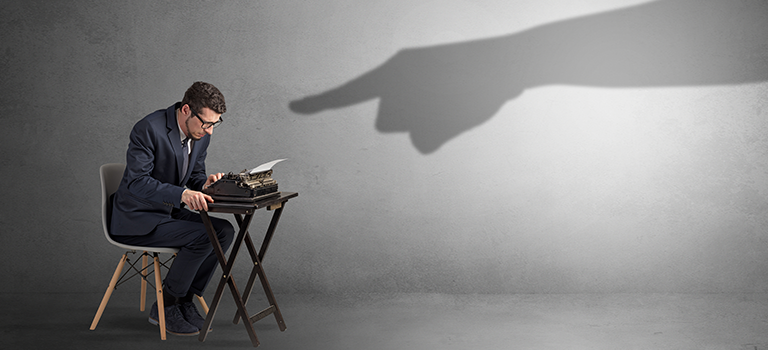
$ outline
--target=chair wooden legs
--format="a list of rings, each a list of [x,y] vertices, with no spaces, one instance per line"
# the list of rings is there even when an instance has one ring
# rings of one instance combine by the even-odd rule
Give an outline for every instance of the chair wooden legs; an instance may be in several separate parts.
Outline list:
[[[122,272],[127,259],[128,251],[122,255],[105,294],[89,329],[94,330],[98,323],[114,290]],[[154,261],[155,285],[157,298],[159,322],[161,337],[162,340],[166,340],[166,335],[165,318],[162,291],[162,285],[160,269],[160,261],[157,253],[154,253],[153,259]],[[141,299],[140,308],[143,312],[145,308],[146,290],[146,270],[148,259],[146,253],[142,258],[142,277]]]
[[[147,272],[146,272],[148,260],[148,255],[146,251],[142,255],[142,268],[141,272],[142,276],[141,282],[140,311],[145,311],[146,303],[146,290],[147,282],[146,280]]]
[[[158,317],[161,339],[166,341],[166,328],[164,307],[163,294],[163,286],[161,276],[161,264],[158,253],[153,253],[153,263],[155,283],[155,291],[158,309]],[[99,321],[118,282],[124,267],[128,259],[128,251],[122,255],[122,256],[112,277],[96,314],[89,329],[94,331]],[[142,271],[140,310],[144,311],[146,307],[146,301],[148,257],[148,252],[144,252],[142,259]],[[203,310],[207,315],[209,308],[202,296],[197,296],[199,302]]]
[[[162,287],[162,283],[160,275],[160,264],[158,254],[154,252],[154,259],[155,281],[156,294],[158,310],[159,324],[161,336],[161,340],[166,340],[166,325],[165,320],[164,305]]]
[[[203,310],[206,314],[206,316],[209,311],[209,308],[204,299],[202,296],[197,296],[197,298]]]
[[[103,297],[102,301],[94,318],[90,327],[90,330],[94,330],[96,327],[110,298],[112,293],[115,289],[115,287],[122,271],[125,263],[127,259],[127,252],[122,255],[122,256],[120,261],[115,271],[108,287]]]

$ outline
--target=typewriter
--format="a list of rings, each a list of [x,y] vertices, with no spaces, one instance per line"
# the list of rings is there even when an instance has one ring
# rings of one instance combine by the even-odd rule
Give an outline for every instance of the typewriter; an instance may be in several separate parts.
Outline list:
[[[247,169],[237,173],[228,173],[208,187],[202,190],[202,192],[211,196],[215,201],[230,202],[252,202],[268,198],[279,195],[277,182],[272,177],[273,172],[271,166],[282,160],[279,160],[264,164],[249,171]]]

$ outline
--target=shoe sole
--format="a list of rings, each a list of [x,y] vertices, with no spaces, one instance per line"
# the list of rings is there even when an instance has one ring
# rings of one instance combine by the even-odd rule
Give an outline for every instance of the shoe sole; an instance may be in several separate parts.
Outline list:
[[[159,326],[159,321],[156,320],[152,318],[148,318],[149,323],[154,325]],[[213,330],[210,326],[208,332],[211,332]]]
[[[166,328],[166,332],[174,335],[181,336],[192,336],[199,335],[200,331],[198,330],[197,332],[193,333],[179,333],[171,331]],[[150,317],[151,318],[148,318],[149,323],[156,326],[159,326],[159,321],[154,319]]]

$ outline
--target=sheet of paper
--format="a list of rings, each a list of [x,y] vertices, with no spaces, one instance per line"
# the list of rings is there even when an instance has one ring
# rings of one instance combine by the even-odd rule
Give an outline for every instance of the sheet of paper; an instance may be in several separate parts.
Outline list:
[[[272,168],[276,163],[286,160],[287,159],[278,159],[263,164],[256,167],[251,170],[250,170],[249,174],[252,174],[268,170]]]

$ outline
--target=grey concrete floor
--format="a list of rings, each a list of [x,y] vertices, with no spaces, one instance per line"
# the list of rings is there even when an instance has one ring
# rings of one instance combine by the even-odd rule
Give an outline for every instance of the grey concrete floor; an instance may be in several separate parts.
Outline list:
[[[280,332],[272,316],[255,323],[255,328],[263,349],[603,349],[709,349],[768,350],[768,294],[709,294],[689,295],[667,294],[465,295],[428,294],[398,294],[394,295],[354,295],[348,296],[276,295],[288,328],[285,332]],[[251,345],[243,325],[230,322],[235,310],[231,295],[226,295],[213,323],[214,329],[205,342],[199,342],[197,337],[181,337],[169,335],[167,340],[160,341],[158,328],[147,323],[148,311],[138,311],[138,291],[122,288],[115,292],[96,330],[90,331],[89,326],[101,299],[101,293],[61,294],[1,294],[3,308],[1,349],[136,349],[144,347],[163,349],[249,349]],[[249,310],[253,314],[265,306],[255,290]]]

